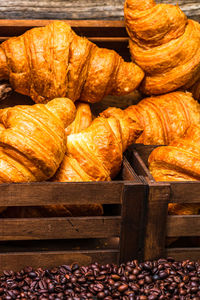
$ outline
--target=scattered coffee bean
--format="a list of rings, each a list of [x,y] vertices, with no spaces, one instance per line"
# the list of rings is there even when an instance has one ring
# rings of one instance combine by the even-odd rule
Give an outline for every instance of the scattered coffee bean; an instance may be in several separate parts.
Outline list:
[[[94,263],[89,266],[85,266],[79,267],[77,263],[70,266],[66,265],[48,270],[43,270],[39,268],[34,271],[32,267],[27,267],[20,271],[15,273],[12,271],[4,271],[0,279],[0,300],[11,300],[15,299],[28,300],[62,300],[66,299],[71,300],[82,300],[86,299],[91,300],[97,299],[113,300],[111,299],[132,300],[166,300],[170,299],[175,300],[187,300],[191,299],[195,300],[200,299],[200,264],[188,260],[181,262],[177,262],[171,258],[167,259],[160,259],[156,261],[148,261],[141,263],[135,260],[126,263],[119,266],[110,264],[102,265]]]

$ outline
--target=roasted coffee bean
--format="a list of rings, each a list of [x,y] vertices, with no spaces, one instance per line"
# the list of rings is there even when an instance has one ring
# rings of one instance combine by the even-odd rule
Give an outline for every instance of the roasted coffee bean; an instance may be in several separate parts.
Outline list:
[[[179,300],[200,299],[200,264],[187,260],[183,262],[177,262],[171,259],[160,259],[157,261],[139,263],[135,260],[119,266],[110,264],[104,265],[100,265],[96,263],[86,267],[79,267],[76,263],[71,266],[63,265],[61,267],[43,271],[41,268],[34,270],[30,267],[25,268],[19,272],[5,271],[0,278],[0,300],[10,299],[31,300],[43,300],[47,299],[52,300],[62,300],[67,299],[82,300],[86,299],[90,300],[99,299],[112,300],[110,299],[134,300],[147,299],[151,300],[158,299],[162,300],[175,299]]]
[[[128,289],[128,285],[127,284],[123,284],[119,286],[118,289],[119,292],[123,292],[127,290]]]

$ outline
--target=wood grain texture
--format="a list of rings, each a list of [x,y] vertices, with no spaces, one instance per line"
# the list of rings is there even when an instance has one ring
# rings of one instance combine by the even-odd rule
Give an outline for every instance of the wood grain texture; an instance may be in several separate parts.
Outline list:
[[[2,19],[6,18],[13,19],[70,19],[113,19],[111,20],[123,19],[123,10],[124,0],[106,0],[108,1],[100,0],[96,1],[90,0],[72,0],[68,1],[64,0],[41,0],[43,1],[35,0],[10,0],[6,1],[0,0],[0,18]],[[176,4],[178,4],[185,13],[190,17],[194,19],[198,20],[200,16],[200,4],[199,0],[158,0],[157,2]]]
[[[5,270],[11,270],[18,271],[27,266],[32,266],[34,269],[39,267],[47,269],[59,266],[65,264],[71,264],[77,261],[81,265],[87,265],[97,261],[97,262],[101,264],[112,263],[117,263],[118,261],[119,251],[115,249],[106,250],[102,250],[98,250],[72,251],[52,251],[30,252],[23,252],[19,253],[15,252],[11,253],[0,253],[0,274]]]
[[[11,184],[1,184],[0,189],[0,206],[36,206],[56,204],[87,204],[91,203],[112,204],[120,204],[123,190],[123,182],[95,182],[87,183],[83,182],[77,183],[70,182],[70,183],[45,182],[33,183]]]
[[[200,181],[196,181],[178,182],[172,181],[174,182],[170,182],[171,189],[171,193],[170,200],[169,202],[174,203],[200,203]]]
[[[148,207],[146,221],[146,232],[144,244],[144,259],[147,260],[157,259],[166,255],[165,250],[166,224],[167,220],[168,203],[170,191],[170,186],[164,183],[160,184],[156,183],[156,184],[151,183],[149,186],[148,203]]]
[[[146,191],[143,184],[137,186],[137,188],[130,184],[126,184],[124,188],[124,192],[123,196],[121,214],[121,223],[120,246],[120,263],[126,262],[132,259],[137,257],[137,259],[141,260],[143,256],[143,238],[145,230],[145,222],[144,222],[146,210]]]
[[[14,219],[10,218],[6,219],[0,219],[0,241],[11,240],[18,240],[61,239],[91,238],[104,238],[116,236],[117,237],[120,233],[120,225],[121,217],[77,217],[71,218],[67,217],[63,218],[26,218]]]
[[[192,236],[200,236],[200,216],[198,215],[176,215],[174,216],[168,216],[167,221],[167,236],[170,237]]]
[[[200,248],[167,248],[166,252],[166,256],[171,257],[172,257],[176,260],[180,261],[188,259],[193,260],[199,260],[200,256]]]

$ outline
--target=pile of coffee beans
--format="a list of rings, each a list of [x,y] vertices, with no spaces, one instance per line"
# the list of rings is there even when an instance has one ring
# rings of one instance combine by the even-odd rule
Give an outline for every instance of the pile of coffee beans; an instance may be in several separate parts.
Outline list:
[[[65,265],[49,270],[44,270],[40,268],[34,270],[30,267],[25,268],[19,272],[7,271],[0,277],[0,299],[13,300],[11,299],[54,300],[59,300],[63,299],[72,300],[96,299],[113,300],[111,299],[134,300],[174,299],[187,300],[191,299],[195,300],[200,299],[200,264],[188,260],[181,262],[176,262],[171,258],[166,259],[160,259],[156,261],[148,261],[141,263],[135,260],[119,266],[110,264],[102,265],[95,263],[85,267],[79,267],[76,263],[70,266]]]

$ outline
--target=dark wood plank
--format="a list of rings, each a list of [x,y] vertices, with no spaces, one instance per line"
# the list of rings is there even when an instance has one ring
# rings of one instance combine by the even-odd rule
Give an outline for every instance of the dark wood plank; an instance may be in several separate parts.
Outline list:
[[[145,201],[146,203],[146,197],[147,187],[142,184],[134,187],[130,184],[126,184],[124,189],[124,193],[123,197],[121,214],[122,218],[121,228],[120,249],[120,262],[126,262],[130,260],[135,259],[141,260],[143,253],[143,243],[145,224],[144,220],[145,218],[146,206]]]
[[[170,202],[173,203],[200,203],[200,182],[198,181],[195,181],[191,182],[170,182],[171,190]]]
[[[63,21],[69,24],[78,35],[90,37],[115,37],[120,38],[118,37],[123,37],[127,38],[128,36],[123,21],[88,20],[67,20],[66,17]],[[5,20],[0,20],[0,36],[5,37],[9,37],[22,34],[26,31],[34,27],[44,26],[50,23],[55,20],[9,20],[3,19]]]
[[[183,215],[178,215],[176,216],[168,216],[167,221],[167,236],[170,237],[193,236],[200,236],[200,216],[198,215],[187,215],[181,216]]]
[[[133,144],[133,149],[138,152],[139,156],[139,161],[141,161],[141,159],[144,164],[145,164],[146,168],[148,168],[148,159],[150,154],[155,148],[161,146],[151,145],[135,144],[134,146]],[[150,174],[148,169],[147,175],[148,174]]]
[[[123,180],[128,181],[134,181],[139,183],[140,181],[134,170],[127,159],[126,156],[125,156],[124,156],[122,168],[122,172],[121,170]],[[126,155],[126,153],[124,154]]]
[[[120,227],[121,217],[82,217],[68,218],[70,217],[62,218],[31,218],[9,219],[0,219],[0,241],[13,240],[18,240],[61,239],[91,238],[100,238],[115,237],[119,236],[120,232]]]
[[[80,265],[87,265],[97,261],[97,262],[101,264],[112,263],[118,263],[119,251],[115,249],[104,250],[100,249],[99,250],[71,251],[55,251],[49,252],[51,251],[33,252],[23,252],[19,253],[15,252],[11,253],[0,253],[0,274],[5,270],[12,270],[16,271],[21,269],[27,266],[31,266],[35,268],[41,267],[42,268],[50,268],[58,266],[64,264],[71,264],[76,262]]]
[[[166,250],[166,255],[169,257],[173,257],[174,259],[179,260],[179,261],[188,259],[197,261],[198,260],[200,259],[200,248],[169,248],[167,249]]]
[[[106,204],[120,204],[121,200],[121,196],[123,191],[123,182],[88,182],[66,183],[48,182],[13,184],[0,184],[0,206],[35,206],[57,204],[81,204],[97,203]],[[133,182],[133,185],[138,184]]]
[[[137,174],[137,175],[145,177],[148,183],[155,183],[155,181],[148,169],[147,164],[146,166],[144,159],[143,161],[143,156],[140,155],[140,151],[137,151],[137,146],[135,143],[129,150],[129,158],[131,162],[132,167],[134,168]],[[146,146],[142,145],[141,148],[145,147]],[[144,151],[145,155],[146,155],[146,150],[145,153]]]
[[[144,250],[144,260],[157,259],[160,257],[165,256],[165,245],[166,229],[166,225],[168,209],[168,205],[170,190],[170,186],[167,184],[161,184],[155,183],[157,184],[149,184],[148,207],[147,217],[146,222],[146,230]]]
[[[38,0],[26,0],[22,1],[18,0],[9,0],[0,3],[0,18],[6,18],[13,19],[17,18],[22,19],[49,19],[49,18],[66,19],[123,19],[123,12],[124,0],[106,0],[108,1],[100,0],[96,1],[90,0],[68,1],[62,0],[51,0],[53,1],[43,0],[42,2]],[[200,4],[198,0],[158,0],[157,3],[161,2],[164,3],[179,4],[181,8],[186,14],[192,18],[198,19],[200,12]]]

